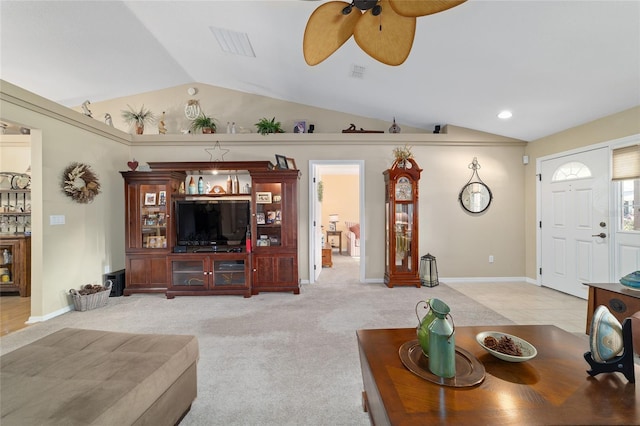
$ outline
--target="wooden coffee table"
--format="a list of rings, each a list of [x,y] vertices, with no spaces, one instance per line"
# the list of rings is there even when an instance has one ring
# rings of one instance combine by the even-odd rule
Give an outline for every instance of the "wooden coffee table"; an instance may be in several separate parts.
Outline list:
[[[589,367],[582,355],[589,350],[588,342],[555,326],[547,325],[516,326],[480,326],[456,328],[456,345],[468,351],[480,360],[486,371],[484,381],[477,386],[457,388],[432,383],[410,372],[402,363],[398,351],[403,344],[416,338],[415,328],[403,329],[357,330],[357,335],[364,386],[363,403],[374,425],[475,424],[545,424],[640,424],[640,392],[638,383],[629,383],[621,373],[605,373],[592,377],[587,374]],[[476,333],[489,330],[505,332],[527,340],[537,348],[538,354],[534,359],[521,363],[511,363],[500,360],[487,353],[475,340]],[[640,366],[635,365],[636,380],[640,382]]]

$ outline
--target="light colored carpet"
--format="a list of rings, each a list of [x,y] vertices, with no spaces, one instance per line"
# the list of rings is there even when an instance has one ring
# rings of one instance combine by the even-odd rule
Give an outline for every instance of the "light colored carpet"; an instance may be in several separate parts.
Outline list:
[[[361,404],[362,381],[355,330],[366,328],[395,328],[416,327],[417,321],[414,309],[417,301],[437,297],[449,304],[457,326],[483,324],[490,325],[514,323],[444,284],[431,288],[399,287],[390,289],[381,284],[363,284],[358,282],[357,260],[335,254],[335,268],[323,269],[318,283],[303,286],[299,296],[288,293],[264,293],[247,299],[237,296],[179,297],[169,301],[162,295],[137,295],[109,299],[107,307],[84,312],[71,312],[0,338],[1,353],[8,352],[64,327],[73,327],[142,333],[195,334],[199,339],[200,357],[198,367],[198,396],[181,425],[369,425],[369,419]]]

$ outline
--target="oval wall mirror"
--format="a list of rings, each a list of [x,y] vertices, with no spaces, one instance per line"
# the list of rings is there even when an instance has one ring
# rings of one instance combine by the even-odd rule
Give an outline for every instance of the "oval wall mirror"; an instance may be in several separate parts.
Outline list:
[[[465,210],[471,213],[482,213],[488,208],[492,200],[492,194],[488,186],[481,182],[470,182],[463,187],[459,195],[459,199],[462,206]]]

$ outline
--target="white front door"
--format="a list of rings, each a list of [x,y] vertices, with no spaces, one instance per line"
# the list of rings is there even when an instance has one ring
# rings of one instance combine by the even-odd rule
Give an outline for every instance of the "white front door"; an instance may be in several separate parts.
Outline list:
[[[608,202],[610,185],[608,169],[609,165],[608,149],[604,147],[575,154],[541,161],[541,264],[540,279],[542,285],[586,299],[588,295],[588,287],[582,283],[609,282],[609,247],[610,231]]]

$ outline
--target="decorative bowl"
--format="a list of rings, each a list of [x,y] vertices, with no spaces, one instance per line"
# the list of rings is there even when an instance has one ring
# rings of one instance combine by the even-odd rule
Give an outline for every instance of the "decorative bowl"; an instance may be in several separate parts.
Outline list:
[[[532,344],[516,336],[501,332],[493,331],[487,331],[476,334],[476,340],[481,347],[494,356],[502,360],[510,362],[522,362],[527,361],[533,358],[537,355],[537,350]],[[488,348],[484,343],[485,337],[491,336],[498,340],[503,336],[505,336],[511,339],[517,347],[519,347],[523,355],[521,356],[510,355]]]
[[[640,290],[640,271],[635,271],[625,276],[620,279],[620,283],[626,287],[635,290]]]
[[[590,327],[590,346],[592,357],[596,362],[604,362],[612,359],[618,355],[622,350],[624,346],[622,332],[622,327],[620,323],[605,305],[599,305],[593,315]]]

